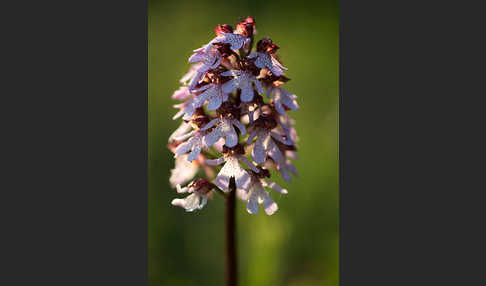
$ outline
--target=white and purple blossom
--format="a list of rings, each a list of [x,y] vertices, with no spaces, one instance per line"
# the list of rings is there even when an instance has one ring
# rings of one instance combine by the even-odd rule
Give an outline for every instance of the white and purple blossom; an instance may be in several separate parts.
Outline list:
[[[216,125],[215,129],[205,136],[203,140],[207,147],[210,147],[214,144],[221,138],[225,138],[225,145],[229,147],[233,147],[237,145],[239,137],[233,125],[237,127],[240,131],[242,135],[246,135],[246,129],[244,125],[239,121],[235,119],[219,117],[212,120],[202,129],[204,131]]]
[[[255,172],[259,172],[259,169],[245,157],[239,154],[231,154],[212,160],[206,160],[206,163],[213,166],[222,164],[223,162],[225,163],[218,174],[215,180],[214,179],[214,184],[220,189],[224,191],[228,191],[231,177],[234,177],[237,189],[248,190],[250,183],[250,176],[246,170],[239,164],[239,161],[243,162],[249,168]]]
[[[207,49],[206,50],[207,46],[203,46],[203,47],[193,51],[196,53],[192,55],[189,59],[189,63],[200,63],[200,65],[196,71],[196,75],[192,79],[189,88],[192,90],[200,80],[201,80],[208,70],[213,69],[219,66],[222,60],[222,56],[217,50],[213,49]]]
[[[256,58],[255,62],[253,63],[259,68],[266,68],[270,70],[275,76],[279,76],[283,75],[283,71],[287,69],[278,62],[275,58],[268,54],[263,52],[254,52],[247,57],[251,59]]]
[[[200,210],[206,205],[208,196],[211,190],[214,186],[211,183],[204,179],[196,179],[182,189],[180,184],[177,185],[177,193],[181,194],[186,193],[191,194],[183,199],[173,199],[171,203],[172,205],[177,206],[184,208],[187,212],[191,212],[195,210]]]
[[[289,140],[294,144],[299,140],[295,128],[292,126],[295,125],[295,121],[292,119],[286,114],[279,114],[276,118],[278,124],[277,128],[282,130],[286,136],[287,140]]]
[[[169,181],[172,187],[174,187],[179,184],[183,184],[189,181],[195,176],[199,169],[199,165],[196,161],[190,162],[187,159],[188,155],[183,155],[176,158],[175,163],[175,168],[171,170],[171,175]]]
[[[280,142],[285,144],[292,145],[292,142],[285,139],[280,135],[274,131],[263,129],[254,129],[250,134],[248,138],[247,144],[251,144],[252,140],[256,137],[257,139],[253,145],[252,153],[252,157],[255,162],[259,164],[263,164],[265,162],[267,155],[273,159],[274,161],[278,163],[284,160],[284,156],[279,149],[274,140],[278,140]]]
[[[292,110],[298,110],[299,106],[296,100],[297,96],[288,92],[288,91],[278,86],[272,85],[267,88],[267,98],[268,98],[272,97],[275,108],[279,114],[285,114],[285,107],[286,107]]]
[[[235,33],[232,33],[220,32],[218,36],[208,43],[206,47],[205,46],[205,51],[209,51],[209,50],[212,46],[213,45],[217,43],[225,44],[229,44],[230,45],[230,49],[235,50],[239,50],[245,43],[249,43],[251,39],[252,38],[248,38],[243,35]]]
[[[206,131],[199,130],[195,130],[175,138],[177,140],[183,141],[189,138],[187,141],[180,144],[176,147],[175,152],[175,158],[176,158],[190,151],[186,159],[190,162],[197,159],[202,149],[206,147],[203,141],[203,137],[206,135]]]
[[[168,142],[171,143],[178,140],[175,138],[177,138],[185,134],[191,130],[192,128],[192,126],[190,124],[183,121],[179,127],[170,135]]]
[[[261,84],[256,77],[249,72],[245,71],[237,70],[233,70],[221,73],[222,76],[233,76],[234,78],[227,82],[223,84],[222,88],[224,93],[233,93],[237,88],[241,90],[240,100],[244,102],[248,102],[252,100],[254,96],[254,92],[252,83],[254,83],[258,93],[263,95],[264,91]]]
[[[198,72],[197,72],[203,65],[203,63],[199,63],[192,65],[187,73],[181,78],[179,82],[185,85],[187,85],[197,76]]]
[[[289,192],[287,190],[282,188],[274,182],[260,178],[255,174],[251,174],[251,180],[246,208],[249,214],[258,214],[258,205],[262,204],[266,214],[271,215],[277,211],[278,207],[268,192],[264,187],[268,187],[282,194],[286,194]]]
[[[179,110],[173,117],[173,119],[176,119],[182,116],[183,120],[189,120],[195,112],[196,110],[194,102],[195,98],[191,98],[185,102],[178,104],[174,105],[174,108],[178,108]]]
[[[259,164],[263,164],[266,161],[267,155],[273,159],[277,164],[283,161],[285,158],[277,145],[274,140],[286,145],[293,145],[293,142],[283,137],[274,130],[273,129],[277,126],[276,120],[269,116],[261,115],[250,128],[249,135],[247,139],[247,145],[249,145],[253,142],[254,138],[258,138],[253,145],[252,152],[252,157],[255,162]]]
[[[191,91],[190,93],[189,87],[185,86],[181,86],[180,88],[173,93],[172,98],[178,100],[183,100],[187,99],[187,98],[192,96]]]
[[[194,93],[203,92],[194,98],[194,107],[197,108],[202,107],[207,100],[208,104],[206,107],[209,110],[215,110],[219,108],[223,102],[228,101],[228,94],[222,91],[221,85],[212,83],[212,84],[205,85],[200,88],[193,91]]]
[[[283,160],[277,164],[276,165],[277,170],[281,173],[282,177],[285,181],[291,181],[291,178],[290,173],[295,174],[293,175],[298,176],[297,170],[296,170],[295,166],[291,163],[289,159],[284,159],[286,160]]]

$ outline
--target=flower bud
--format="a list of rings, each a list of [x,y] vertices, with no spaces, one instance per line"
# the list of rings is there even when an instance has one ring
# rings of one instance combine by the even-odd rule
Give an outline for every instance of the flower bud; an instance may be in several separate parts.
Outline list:
[[[248,38],[253,36],[255,26],[255,22],[254,19],[248,16],[247,18],[239,22],[236,26],[236,33],[243,35]]]
[[[233,29],[231,25],[227,24],[223,24],[225,25],[218,25],[218,26],[214,28],[214,30],[217,36],[223,36],[222,32],[223,33],[233,33]]]
[[[258,41],[257,46],[257,51],[269,54],[272,54],[276,52],[279,48],[277,45],[273,44],[272,40],[270,38],[266,37]]]

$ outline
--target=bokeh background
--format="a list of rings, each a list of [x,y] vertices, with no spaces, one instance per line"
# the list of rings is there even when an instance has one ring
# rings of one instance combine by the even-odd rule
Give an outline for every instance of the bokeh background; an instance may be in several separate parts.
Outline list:
[[[272,216],[268,216],[260,209],[259,215],[248,215],[243,202],[238,201],[237,210],[239,269],[240,285],[262,286],[285,285],[291,286],[338,285],[338,115],[338,53],[339,17],[337,1],[189,1],[185,0],[169,1],[149,0],[148,20],[149,106],[148,130],[149,136],[149,285],[185,285],[212,286],[224,284],[223,223],[223,200],[217,195],[202,211],[191,213],[170,205],[171,200],[179,195],[167,183],[174,160],[166,146],[168,137],[181,122],[170,119],[177,112],[172,106],[175,102],[170,97],[179,86],[179,80],[189,67],[187,60],[191,52],[214,37],[213,27],[219,24],[234,24],[242,18],[250,15],[256,19],[257,40],[267,35],[281,48],[278,52],[283,65],[289,69],[285,74],[292,79],[284,87],[297,95],[300,109],[289,113],[296,121],[296,129],[300,138],[297,146],[300,158],[294,162],[300,174],[289,183],[274,175],[273,180],[290,191],[286,196],[270,192],[280,209]]]

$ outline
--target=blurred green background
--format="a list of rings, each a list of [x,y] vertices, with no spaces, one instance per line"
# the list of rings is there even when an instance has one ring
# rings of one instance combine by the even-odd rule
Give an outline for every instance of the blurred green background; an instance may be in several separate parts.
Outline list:
[[[179,197],[167,182],[174,163],[173,155],[166,149],[167,139],[180,122],[170,120],[176,111],[172,106],[175,102],[170,97],[179,86],[179,79],[190,68],[187,60],[192,50],[200,47],[214,37],[213,27],[219,24],[236,24],[242,17],[251,16],[256,20],[257,40],[267,35],[281,48],[278,52],[283,65],[289,69],[285,74],[292,79],[284,87],[298,96],[300,111],[290,111],[289,115],[296,120],[296,129],[300,140],[297,145],[300,159],[293,161],[300,174],[289,183],[283,182],[279,176],[272,176],[273,180],[290,191],[286,196],[271,191],[272,196],[279,206],[279,210],[269,217],[260,209],[259,215],[248,215],[243,202],[238,201],[237,210],[239,269],[239,285],[258,286],[286,285],[291,286],[338,285],[338,103],[338,48],[339,22],[337,1],[306,2],[302,1],[163,1],[149,0],[148,20],[149,106],[148,130],[149,136],[149,285],[212,285],[224,285],[223,224],[223,200],[217,195],[202,211],[191,213],[170,205],[172,198]]]

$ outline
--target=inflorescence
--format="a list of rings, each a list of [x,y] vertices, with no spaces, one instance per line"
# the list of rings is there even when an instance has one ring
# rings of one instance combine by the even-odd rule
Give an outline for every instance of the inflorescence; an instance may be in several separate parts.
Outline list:
[[[269,37],[262,38],[256,44],[256,51],[252,53],[256,31],[254,18],[248,17],[236,24],[235,30],[230,24],[220,25],[215,28],[216,37],[207,44],[196,50],[189,60],[192,65],[188,73],[179,81],[184,85],[172,94],[173,99],[185,101],[173,106],[180,110],[172,119],[183,117],[183,121],[179,128],[170,136],[168,148],[176,155],[175,167],[171,172],[170,183],[180,193],[188,193],[188,197],[173,200],[172,204],[190,211],[201,209],[215,191],[225,196],[230,190],[230,180],[233,176],[238,198],[247,202],[246,208],[249,213],[256,214],[258,210],[258,204],[263,204],[265,212],[271,216],[278,208],[265,187],[286,195],[287,191],[268,179],[270,175],[269,169],[277,169],[285,181],[291,181],[290,173],[297,174],[289,159],[296,159],[295,144],[298,139],[294,127],[294,121],[286,114],[290,110],[298,110],[296,96],[281,87],[288,79],[283,73],[287,69],[279,63],[276,52],[279,48]],[[206,178],[196,178],[184,187],[180,186],[192,180],[201,169]],[[263,94],[267,99],[266,103]]]

